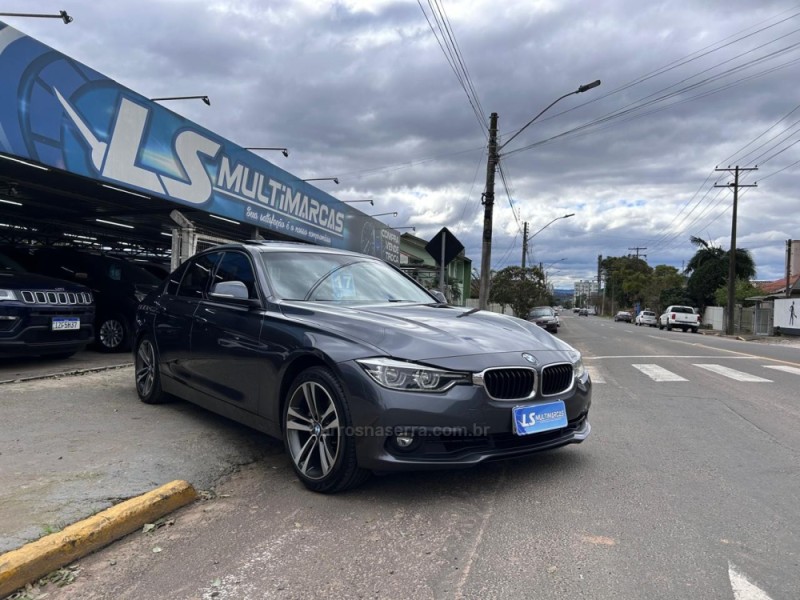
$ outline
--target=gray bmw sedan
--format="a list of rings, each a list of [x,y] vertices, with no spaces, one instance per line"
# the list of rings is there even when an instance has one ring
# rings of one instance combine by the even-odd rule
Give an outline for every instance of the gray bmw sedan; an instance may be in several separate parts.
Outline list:
[[[137,312],[134,351],[136,388],[141,401],[155,405],[176,396],[282,439],[298,477],[307,488],[332,494],[361,484],[371,472],[462,467],[582,442],[590,433],[591,382],[578,351],[527,320],[444,304],[399,269],[376,258],[348,251],[290,242],[250,242],[213,247],[188,259],[142,302]]]

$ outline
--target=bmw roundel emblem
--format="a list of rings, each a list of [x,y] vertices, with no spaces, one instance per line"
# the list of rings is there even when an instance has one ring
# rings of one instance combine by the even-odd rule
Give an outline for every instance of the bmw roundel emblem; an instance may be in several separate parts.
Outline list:
[[[536,364],[536,359],[531,354],[527,353],[523,353],[522,356],[523,359],[532,364]]]

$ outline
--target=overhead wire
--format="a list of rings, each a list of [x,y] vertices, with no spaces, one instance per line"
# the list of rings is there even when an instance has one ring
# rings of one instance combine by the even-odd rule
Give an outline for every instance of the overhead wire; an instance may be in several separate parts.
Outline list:
[[[441,50],[467,97],[468,101],[484,135],[487,136],[486,120],[478,106],[477,95],[473,96],[474,88],[471,83],[468,72],[464,69],[459,69],[463,64],[455,50],[448,44],[448,40],[452,38],[451,33],[442,22],[443,15],[438,9],[437,0],[427,0],[433,18],[436,23],[435,28],[423,6],[421,0],[416,0]]]

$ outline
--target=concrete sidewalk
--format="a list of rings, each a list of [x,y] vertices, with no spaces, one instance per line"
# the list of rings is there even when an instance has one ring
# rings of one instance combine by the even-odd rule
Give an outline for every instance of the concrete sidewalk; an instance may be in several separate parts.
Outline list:
[[[135,497],[174,480],[186,480],[199,491],[208,488],[223,475],[266,455],[283,451],[281,444],[255,431],[181,401],[159,406],[149,406],[140,402],[134,388],[132,367],[122,367],[106,371],[0,385],[0,406],[4,414],[0,424],[0,553],[10,550],[106,509],[122,500]]]

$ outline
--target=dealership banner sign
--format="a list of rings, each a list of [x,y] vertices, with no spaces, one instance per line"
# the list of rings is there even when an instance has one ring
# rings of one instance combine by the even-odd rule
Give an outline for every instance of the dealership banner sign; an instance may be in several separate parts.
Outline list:
[[[302,241],[359,251],[399,264],[400,234],[273,164],[5,24],[0,21],[0,152],[94,179],[155,198],[160,198],[284,234]]]

